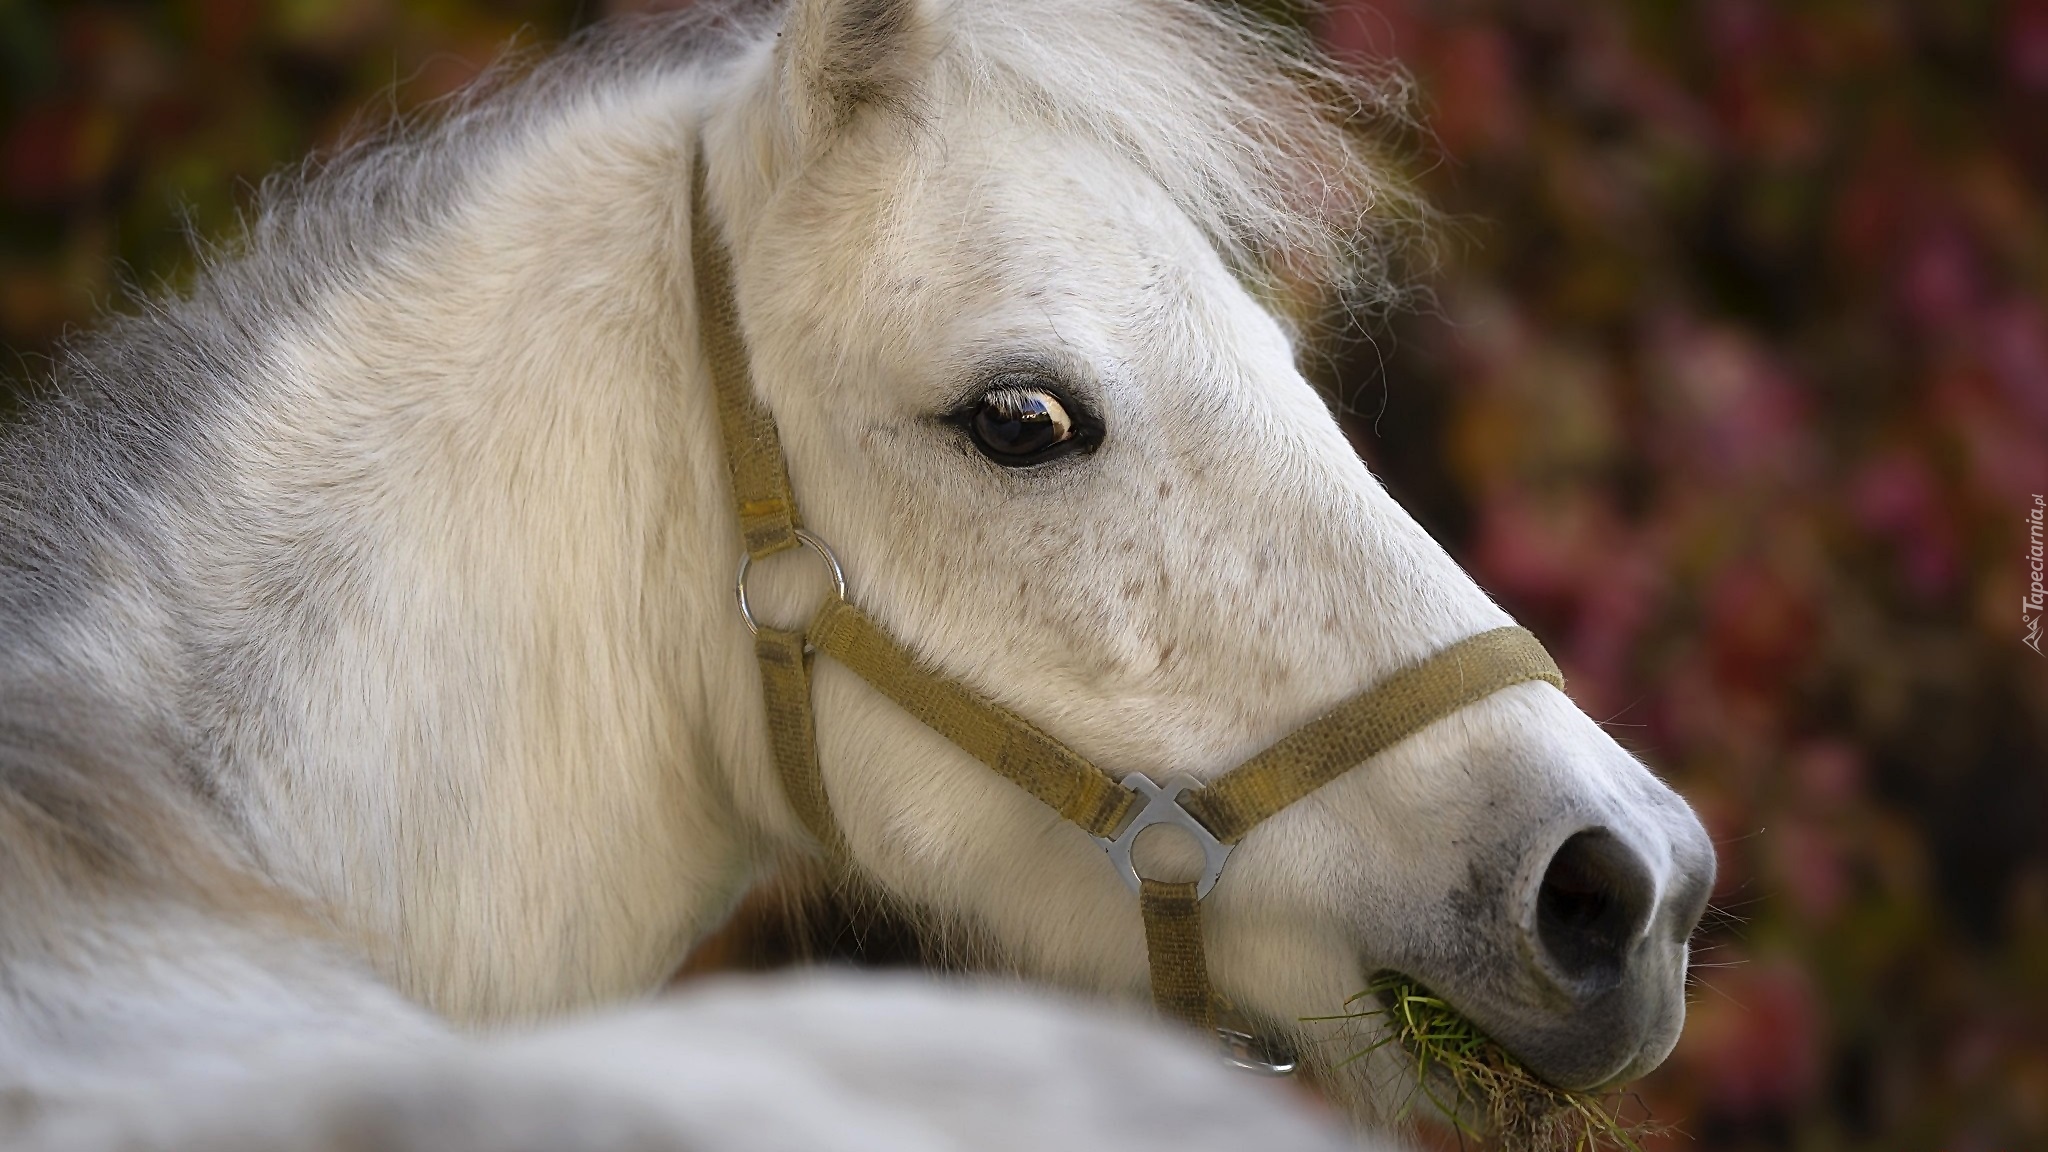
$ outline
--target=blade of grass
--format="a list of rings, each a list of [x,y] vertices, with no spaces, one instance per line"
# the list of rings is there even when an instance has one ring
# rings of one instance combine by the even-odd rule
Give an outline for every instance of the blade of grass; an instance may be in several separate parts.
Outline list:
[[[1591,1093],[1559,1089],[1541,1080],[1443,1000],[1406,976],[1390,972],[1375,977],[1365,990],[1345,1000],[1346,1013],[1309,1020],[1373,1020],[1381,1025],[1381,1037],[1343,1060],[1339,1067],[1396,1043],[1411,1060],[1417,1088],[1401,1106],[1397,1119],[1407,1118],[1419,1094],[1460,1131],[1491,1152],[1599,1152],[1603,1149],[1644,1152],[1635,1135],[1656,1130],[1645,1122],[1624,1120]],[[1447,1101],[1438,1095],[1444,1081],[1455,1097]]]

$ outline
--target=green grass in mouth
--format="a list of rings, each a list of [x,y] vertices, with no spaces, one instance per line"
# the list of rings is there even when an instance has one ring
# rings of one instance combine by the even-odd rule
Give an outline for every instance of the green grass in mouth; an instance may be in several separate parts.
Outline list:
[[[1374,1043],[1347,1058],[1347,1063],[1394,1044],[1412,1061],[1417,1089],[1404,1104],[1399,1119],[1407,1119],[1418,1096],[1425,1098],[1466,1135],[1491,1152],[1597,1152],[1605,1148],[1644,1152],[1635,1136],[1656,1130],[1645,1122],[1621,1120],[1605,1101],[1613,1097],[1560,1089],[1541,1080],[1446,1002],[1404,975],[1386,971],[1346,1002],[1343,1016],[1319,1018],[1378,1022],[1384,1031]],[[1454,1098],[1438,1095],[1447,1084]]]

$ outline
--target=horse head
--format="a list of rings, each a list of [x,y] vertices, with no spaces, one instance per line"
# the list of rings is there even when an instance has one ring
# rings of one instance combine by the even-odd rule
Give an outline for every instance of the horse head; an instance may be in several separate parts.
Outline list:
[[[1406,202],[1349,128],[1336,76],[1272,38],[1194,4],[1153,0],[945,6],[920,0],[802,0],[778,38],[737,61],[705,124],[709,201],[729,243],[753,386],[775,419],[804,522],[841,557],[850,596],[922,663],[1015,712],[1109,772],[1213,779],[1349,696],[1509,618],[1372,477],[1299,367],[1297,339],[1275,304],[1275,268],[1359,284],[1374,276],[1375,231]],[[1681,1030],[1688,939],[1712,887],[1714,850],[1689,807],[1554,685],[1532,679],[1445,714],[1244,834],[1202,914],[1213,984],[1259,1026],[1316,1051],[1317,1024],[1384,970],[1422,981],[1551,1082],[1579,1089],[1638,1075],[1665,1058]],[[1133,894],[1091,840],[825,656],[814,667],[818,763],[854,866],[919,911],[986,938],[1023,971],[1070,986],[1127,995],[1144,988],[1147,949]],[[1191,838],[1147,830],[1133,851],[1144,875],[1185,881],[1203,862]],[[764,615],[800,618],[806,560],[762,565]]]

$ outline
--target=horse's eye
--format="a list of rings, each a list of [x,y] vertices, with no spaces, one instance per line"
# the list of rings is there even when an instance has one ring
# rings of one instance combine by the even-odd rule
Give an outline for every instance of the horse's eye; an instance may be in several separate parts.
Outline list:
[[[1046,462],[1075,449],[1091,447],[1095,438],[1092,427],[1071,415],[1066,402],[1049,389],[1024,385],[996,387],[956,417],[967,430],[979,450],[991,461],[1009,467],[1021,467]]]

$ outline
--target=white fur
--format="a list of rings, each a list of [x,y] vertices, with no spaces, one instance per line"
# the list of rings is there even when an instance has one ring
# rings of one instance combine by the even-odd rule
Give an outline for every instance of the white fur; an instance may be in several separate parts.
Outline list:
[[[208,1107],[192,1107],[193,1079],[173,1074],[108,1109],[55,1116],[34,1137],[47,1152],[93,1152],[106,1148],[248,1152],[274,1149],[401,1152],[615,1149],[740,1152],[1035,1152],[1046,1149],[1160,1152],[1259,1146],[1326,1152],[1357,1146],[1279,1085],[1231,1074],[1209,1056],[1152,1025],[1114,1013],[1090,1015],[1013,989],[935,988],[921,982],[840,975],[797,982],[727,981],[656,1006],[604,1015],[491,1043],[449,1040],[374,1053],[329,1051],[317,1062],[286,1056],[245,1080],[200,1082]]]
[[[725,1081],[682,1040],[716,1006],[623,1018],[619,1052],[603,1031],[549,1031],[496,1047],[449,1039],[413,1003],[463,1027],[500,1028],[651,990],[766,870],[809,849],[768,762],[758,682],[729,588],[739,548],[691,301],[687,176],[701,125],[761,392],[778,419],[804,517],[843,557],[854,598],[931,663],[1020,712],[1111,770],[1217,774],[1386,672],[1508,619],[1369,476],[1296,366],[1290,334],[1252,293],[1270,263],[1373,275],[1355,229],[1402,201],[1336,130],[1302,144],[1316,97],[1279,74],[1271,48],[1193,4],[1020,0],[1002,5],[919,5],[893,45],[886,101],[826,117],[805,85],[825,32],[561,90],[470,150],[460,187],[361,265],[333,275],[250,356],[252,387],[204,415],[205,482],[164,497],[163,584],[113,581],[68,653],[136,700],[164,681],[199,685],[173,710],[220,801],[236,865],[308,912],[323,937],[99,907],[119,946],[73,943],[58,968],[15,965],[24,994],[0,998],[0,1081],[33,1090],[71,1140],[103,1139],[60,1106],[78,1092],[158,1092],[188,1072],[286,1081],[253,1115],[321,1115],[323,1092],[273,1065],[356,1060],[358,1031],[464,1083],[531,1077],[606,1089],[703,1128],[708,1147],[814,1146],[804,1107],[842,1126],[845,1147],[1043,1146],[1063,1140],[1057,1108],[1007,1135],[859,1067],[886,1051],[849,1042],[831,1105],[805,1087],[775,1139],[703,1118]],[[1450,717],[1254,831],[1205,909],[1217,986],[1275,1028],[1334,1011],[1381,966],[1421,971],[1492,1027],[1568,1030],[1512,953],[1515,908],[1566,835],[1602,826],[1642,857],[1662,906],[1685,903],[1712,861],[1690,812],[1554,688],[1527,684]],[[1146,972],[1136,903],[1087,837],[821,659],[816,703],[824,777],[860,868],[884,890],[947,925],[986,935],[1022,972],[1139,1002]],[[1109,428],[1103,449],[1021,475],[991,466],[941,421],[991,368],[1027,360],[1059,371]],[[842,1060],[818,1047],[891,1029],[847,999],[845,1023],[806,1031],[803,993],[745,1001],[766,1061]],[[1004,1018],[1041,1043],[1020,1074],[1053,1085],[1073,1043],[1130,1044],[1161,1068],[1183,1058],[1116,1028]],[[1007,1058],[965,1001],[950,1036],[934,1002],[897,990],[906,1029],[947,1061]],[[764,614],[795,621],[821,582],[794,557],[763,566]],[[198,1140],[245,1109],[182,1096],[154,1141]],[[1609,1074],[1656,1063],[1677,1033],[1668,1009],[1599,1065]],[[1470,885],[1502,893],[1476,925],[1454,907]],[[1227,1091],[1190,1072],[1156,1091]],[[804,0],[797,18],[830,16],[845,0]]]

